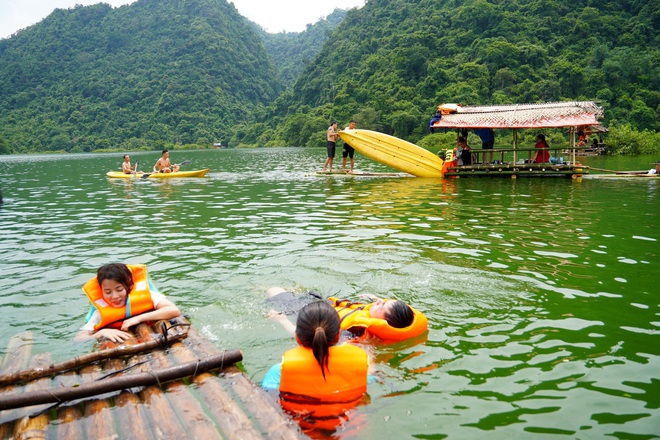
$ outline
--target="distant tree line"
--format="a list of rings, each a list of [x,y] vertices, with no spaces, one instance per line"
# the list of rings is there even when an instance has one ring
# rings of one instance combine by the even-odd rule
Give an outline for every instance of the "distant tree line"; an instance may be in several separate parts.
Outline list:
[[[660,3],[634,0],[447,0],[371,0],[360,9],[337,11],[300,33],[269,34],[240,16],[233,5],[223,0],[141,1],[115,9],[105,4],[56,11],[40,23],[0,41],[0,153],[155,149],[210,146],[216,141],[233,147],[322,146],[329,121],[356,119],[359,127],[377,130],[420,144],[428,144],[428,122],[438,104],[452,102],[473,105],[596,99],[605,109],[604,125],[609,126],[608,147],[613,154],[660,153],[658,134],[660,126]]]

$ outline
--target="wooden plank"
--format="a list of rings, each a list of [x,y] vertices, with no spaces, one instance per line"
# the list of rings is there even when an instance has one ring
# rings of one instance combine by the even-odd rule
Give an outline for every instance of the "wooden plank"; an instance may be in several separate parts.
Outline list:
[[[80,439],[84,438],[83,432],[82,413],[78,405],[58,409],[58,421],[56,424],[56,438],[59,440],[63,440]]]

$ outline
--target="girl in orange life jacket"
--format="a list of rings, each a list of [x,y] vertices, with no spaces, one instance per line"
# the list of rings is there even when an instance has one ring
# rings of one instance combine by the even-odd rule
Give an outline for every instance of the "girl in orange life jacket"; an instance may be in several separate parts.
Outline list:
[[[328,417],[335,416],[357,405],[366,391],[369,362],[367,354],[362,348],[349,344],[337,345],[340,335],[340,325],[338,313],[325,301],[316,301],[303,307],[297,318],[295,333],[299,346],[284,353],[282,362],[271,368],[262,382],[262,386],[267,389],[276,389],[280,391],[281,402],[284,407],[295,412],[304,412],[306,416],[319,417]],[[285,315],[279,314],[272,317],[285,324],[289,322]]]
[[[400,300],[384,300],[369,294],[358,295],[374,302],[369,305],[331,297],[327,299],[340,316],[342,330],[346,330],[359,337],[363,336],[368,337],[374,336],[385,342],[401,341],[422,335],[428,329],[428,321],[422,313]]]
[[[100,267],[97,271],[97,276],[84,285],[83,289],[92,303],[92,307],[86,323],[74,339],[78,341],[105,338],[111,341],[119,343],[126,341],[132,336],[126,331],[131,327],[143,322],[174,318],[180,315],[179,309],[153,286],[147,276],[146,266],[142,265],[127,266],[121,263],[111,263]]]

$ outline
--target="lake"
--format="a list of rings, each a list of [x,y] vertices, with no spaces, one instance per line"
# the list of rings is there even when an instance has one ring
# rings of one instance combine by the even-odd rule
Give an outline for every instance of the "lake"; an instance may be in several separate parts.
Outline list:
[[[660,433],[660,314],[658,298],[660,220],[659,180],[484,179],[354,178],[309,175],[322,167],[325,149],[282,149],[171,151],[172,162],[193,161],[183,169],[211,168],[205,179],[136,180],[106,179],[105,172],[120,168],[122,154],[0,156],[0,286],[0,355],[4,356],[8,338],[22,331],[34,332],[35,352],[51,352],[57,362],[91,351],[91,346],[71,342],[90,306],[80,287],[106,262],[146,263],[155,285],[180,307],[199,331],[221,349],[242,349],[242,368],[256,383],[294,342],[292,337],[266,317],[265,290],[274,285],[355,299],[360,292],[405,300],[428,316],[430,332],[422,339],[373,348],[377,380],[368,386],[369,401],[352,412],[346,425],[325,438],[467,439],[494,438],[657,438]],[[648,169],[655,158],[583,158],[584,164],[607,169]],[[355,169],[373,172],[393,171],[358,154]],[[161,155],[158,151],[131,153],[147,171]]]

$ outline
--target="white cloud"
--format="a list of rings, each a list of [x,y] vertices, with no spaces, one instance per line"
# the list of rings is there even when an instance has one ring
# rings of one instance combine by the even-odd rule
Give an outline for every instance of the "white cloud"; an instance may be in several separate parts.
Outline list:
[[[336,8],[346,9],[363,6],[366,0],[234,0],[233,3],[240,14],[261,26],[269,32],[299,32],[304,30],[307,24],[312,24],[331,13]],[[57,8],[71,8],[77,5],[88,5],[100,3],[100,0],[0,0],[0,38],[6,38],[18,31],[41,21]],[[116,7],[134,2],[136,0],[104,0],[103,2]]]

